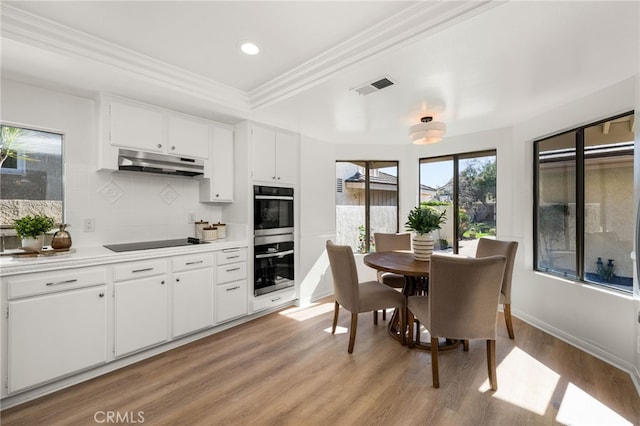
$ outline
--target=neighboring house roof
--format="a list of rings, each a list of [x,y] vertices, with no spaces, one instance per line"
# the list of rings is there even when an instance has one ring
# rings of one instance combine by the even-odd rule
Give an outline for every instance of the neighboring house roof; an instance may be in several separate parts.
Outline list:
[[[370,176],[370,182],[373,183],[386,184],[397,185],[397,177],[386,173],[381,172],[376,176]],[[365,182],[365,177],[361,172],[356,172],[355,174],[345,179],[345,182]]]

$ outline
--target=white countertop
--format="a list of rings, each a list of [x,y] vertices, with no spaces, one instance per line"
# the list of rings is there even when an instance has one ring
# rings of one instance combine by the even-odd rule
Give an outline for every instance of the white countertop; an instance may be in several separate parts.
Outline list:
[[[238,247],[247,247],[247,240],[230,237],[203,244],[123,252],[117,253],[101,246],[89,247],[73,247],[73,251],[69,253],[38,257],[22,257],[0,256],[0,276],[4,276],[32,272],[38,272],[104,264],[173,256],[214,251]]]

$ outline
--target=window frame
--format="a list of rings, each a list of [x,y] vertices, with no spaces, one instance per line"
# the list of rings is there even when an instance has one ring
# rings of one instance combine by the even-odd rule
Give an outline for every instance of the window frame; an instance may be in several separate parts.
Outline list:
[[[63,130],[24,124],[10,121],[0,120],[0,127],[10,127],[23,129],[29,131],[54,134],[60,136],[60,150],[61,172],[61,187],[60,191],[61,201],[61,223],[65,223],[66,219],[66,147],[66,142],[67,134]],[[6,169],[1,173],[12,174],[23,174],[27,172],[26,167],[26,160],[22,159],[18,159],[16,169]],[[5,236],[11,236],[15,233],[13,225],[4,224],[0,223],[0,228]]]
[[[484,149],[484,150],[450,154],[431,157],[423,157],[419,158],[418,163],[419,168],[418,173],[418,203],[422,204],[420,190],[422,171],[422,165],[423,161],[433,162],[442,161],[452,161],[453,165],[452,175],[453,173],[453,208],[453,234],[455,237],[455,243],[453,246],[453,254],[459,254],[459,240],[458,236],[459,220],[459,167],[459,161],[461,160],[477,158],[490,156],[494,156],[496,160],[496,193],[497,191],[497,168],[498,156],[497,149]],[[496,233],[497,231],[497,193],[496,195]]]
[[[583,284],[593,285],[627,294],[630,292],[615,287],[585,279],[585,172],[586,168],[585,159],[585,129],[635,114],[634,110],[625,112],[558,132],[538,139],[533,139],[533,224],[532,228],[533,248],[533,270],[539,272],[579,282]],[[539,260],[539,233],[538,214],[540,206],[539,194],[540,188],[540,143],[570,133],[575,133],[575,190],[576,210],[575,215],[576,241],[576,256],[575,260],[576,270],[575,277],[569,277],[558,272],[539,269],[538,264]]]
[[[373,164],[378,163],[394,163],[396,168],[396,188],[395,195],[396,221],[395,232],[398,233],[400,220],[399,216],[400,210],[399,202],[400,184],[400,174],[399,172],[400,160],[336,160],[334,164],[343,163],[350,163],[360,165],[361,162],[364,165],[365,173],[364,172],[365,180],[364,184],[365,202],[364,206],[365,208],[365,241],[363,253],[369,253],[371,250],[370,242],[373,236],[370,229],[371,223],[371,218],[370,214],[371,204],[370,189],[371,191],[370,180],[370,170],[373,168],[380,168],[378,167],[372,167]],[[342,184],[343,191],[345,186],[345,182],[343,178]],[[334,187],[337,193],[337,184]]]

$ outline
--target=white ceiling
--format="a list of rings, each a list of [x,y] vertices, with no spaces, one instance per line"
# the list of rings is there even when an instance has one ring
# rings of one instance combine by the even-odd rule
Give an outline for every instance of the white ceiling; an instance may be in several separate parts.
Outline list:
[[[403,2],[399,1],[233,1],[88,1],[2,2],[2,76],[91,96],[102,90],[230,123],[249,118],[290,129],[322,140],[346,143],[407,143],[407,129],[425,114],[447,123],[449,136],[508,126],[522,122],[550,109],[635,75],[639,72],[640,7],[638,1],[538,1],[488,2],[475,0],[470,2],[438,1]],[[351,89],[386,76],[397,83],[391,87],[362,97]],[[238,43],[248,38],[260,44],[264,52],[252,58],[237,51]]]

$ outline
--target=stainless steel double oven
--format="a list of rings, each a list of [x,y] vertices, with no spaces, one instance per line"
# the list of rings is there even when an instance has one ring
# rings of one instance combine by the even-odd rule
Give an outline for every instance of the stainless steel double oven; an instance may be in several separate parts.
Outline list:
[[[254,296],[258,296],[286,288],[294,286],[294,193],[293,188],[262,186],[254,186]]]

